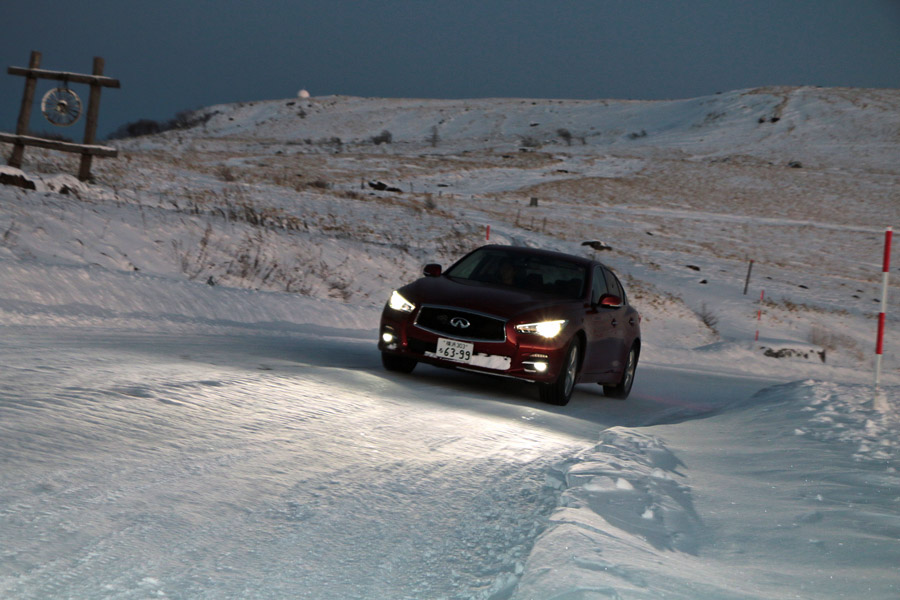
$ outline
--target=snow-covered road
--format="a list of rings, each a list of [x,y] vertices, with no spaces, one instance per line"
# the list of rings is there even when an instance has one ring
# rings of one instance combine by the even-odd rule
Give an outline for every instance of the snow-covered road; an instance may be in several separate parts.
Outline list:
[[[369,331],[298,329],[293,335],[232,332],[223,334],[145,333],[4,326],[0,346],[0,438],[2,442],[0,517],[5,543],[0,552],[0,589],[13,598],[87,597],[143,598],[158,595],[179,598],[479,598],[502,573],[520,573],[534,542],[557,503],[559,491],[544,481],[550,468],[595,443],[601,430],[614,425],[641,425],[683,419],[750,396],[766,382],[642,366],[632,398],[625,402],[606,400],[594,386],[581,386],[568,408],[542,405],[530,385],[425,367],[406,377],[383,372]]]

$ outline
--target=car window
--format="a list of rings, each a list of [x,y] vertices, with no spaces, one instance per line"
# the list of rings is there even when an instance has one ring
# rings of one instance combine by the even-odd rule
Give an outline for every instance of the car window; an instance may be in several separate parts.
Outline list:
[[[609,293],[607,284],[603,273],[600,267],[598,266],[594,268],[591,299],[592,304],[597,304],[603,295]]]
[[[517,252],[508,252],[501,249],[489,249],[474,252],[450,268],[446,274],[452,278],[475,281],[568,298],[578,298],[583,296],[586,279],[586,269],[583,265],[558,258]]]
[[[486,257],[486,253],[482,251],[473,253],[463,258],[457,263],[447,270],[446,275],[461,279],[471,279],[474,271]]]
[[[619,297],[622,301],[623,304],[626,303],[626,298],[624,290],[616,276],[608,269],[604,267],[603,270],[608,285],[609,293]]]

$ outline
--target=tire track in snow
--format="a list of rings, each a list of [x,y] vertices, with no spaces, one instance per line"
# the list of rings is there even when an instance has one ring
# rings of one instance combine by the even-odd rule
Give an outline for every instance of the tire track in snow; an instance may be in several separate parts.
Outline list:
[[[0,595],[22,598],[63,597],[216,597],[236,594],[245,597],[371,598],[422,597],[472,598],[487,594],[499,574],[520,570],[532,542],[555,503],[555,491],[544,486],[544,473],[551,462],[578,446],[571,437],[548,431],[530,421],[498,416],[483,399],[453,389],[436,402],[429,379],[396,381],[367,371],[344,371],[301,360],[256,360],[257,337],[227,349],[208,347],[209,338],[115,335],[94,339],[88,330],[63,338],[9,327],[0,347],[3,362],[13,367],[0,374],[1,385],[15,392],[0,399],[1,457],[8,467],[0,477],[0,494],[9,508],[0,513],[5,552],[0,555]],[[41,371],[27,367],[52,349],[52,357]],[[15,376],[16,387],[6,387],[7,379]]]

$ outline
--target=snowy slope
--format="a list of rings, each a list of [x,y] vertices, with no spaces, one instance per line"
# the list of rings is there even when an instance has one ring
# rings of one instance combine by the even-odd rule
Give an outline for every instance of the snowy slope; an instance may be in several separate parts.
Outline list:
[[[96,162],[94,184],[77,183],[71,157],[29,148],[23,173],[4,166],[0,175],[23,175],[36,189],[0,186],[0,531],[0,596],[16,598],[832,598],[896,598],[900,504],[897,344],[887,339],[881,404],[870,386],[883,228],[899,222],[900,92],[772,87],[673,101],[291,99],[212,107],[203,127],[121,142],[122,159]],[[383,373],[373,346],[378,314],[391,289],[418,276],[423,263],[451,261],[485,241],[488,225],[492,241],[595,254],[580,241],[605,239],[614,249],[598,255],[620,273],[643,316],[644,350],[633,395],[626,403],[605,400],[595,386],[581,386],[565,409],[540,405],[531,386],[424,368],[407,378]],[[888,326],[896,329],[900,291],[893,277]],[[749,260],[755,260],[748,295],[743,293]]]
[[[481,99],[466,100],[384,99],[335,96],[318,98],[264,101],[211,107],[204,111],[213,115],[204,126],[205,134],[218,138],[245,138],[310,145],[316,142],[336,138],[349,145],[365,144],[386,130],[392,134],[392,143],[428,148],[437,137],[436,147],[511,148],[526,138],[542,143],[564,143],[572,151],[597,152],[598,147],[652,147],[684,152],[696,156],[742,153],[777,161],[805,160],[825,166],[892,170],[891,152],[900,133],[900,117],[896,116],[900,95],[896,90],[873,90],[776,87],[734,91],[701,98],[668,101]]]

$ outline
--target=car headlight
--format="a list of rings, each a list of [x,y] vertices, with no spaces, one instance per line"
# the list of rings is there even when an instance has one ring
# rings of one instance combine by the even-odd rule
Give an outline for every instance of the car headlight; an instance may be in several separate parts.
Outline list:
[[[536,334],[548,339],[557,336],[567,324],[567,320],[553,320],[534,323],[516,325],[515,330],[520,333]]]
[[[390,308],[397,311],[404,312],[411,312],[415,309],[415,305],[410,302],[401,295],[397,291],[393,291],[388,304]]]

